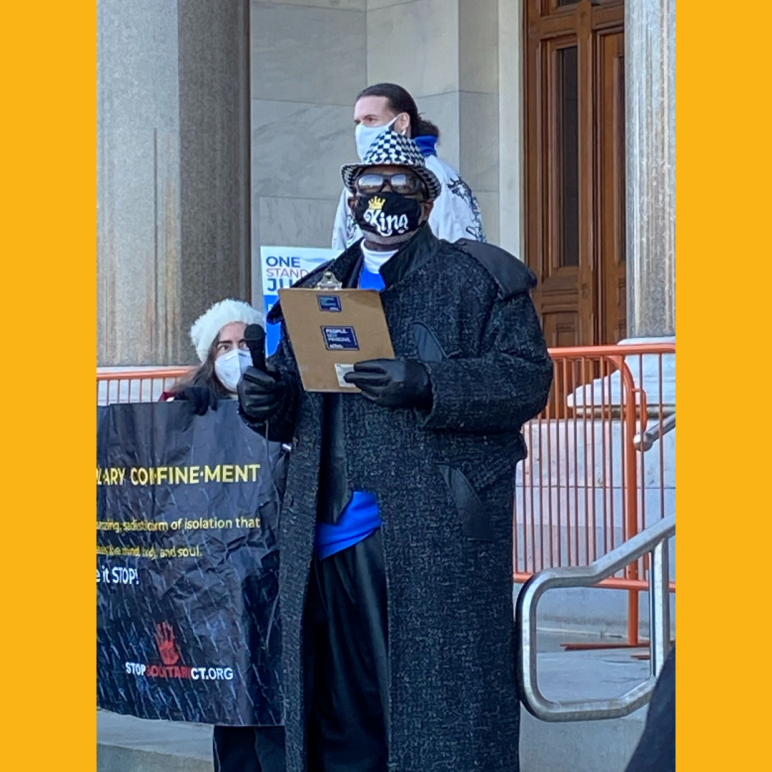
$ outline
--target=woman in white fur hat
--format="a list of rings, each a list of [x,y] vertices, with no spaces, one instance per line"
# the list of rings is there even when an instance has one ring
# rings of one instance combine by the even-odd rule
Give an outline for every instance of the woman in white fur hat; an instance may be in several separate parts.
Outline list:
[[[236,399],[236,387],[245,369],[253,363],[244,339],[246,325],[254,323],[263,324],[263,315],[246,302],[232,299],[225,299],[213,305],[191,326],[190,337],[202,364],[190,375],[181,380],[161,396],[161,400],[188,400],[196,414],[203,415],[210,409],[216,410],[219,399]],[[284,756],[284,727],[215,726],[213,733],[214,772],[283,772],[285,767]]]
[[[226,299],[214,304],[191,327],[190,336],[201,364],[192,374],[179,381],[161,396],[161,401],[176,400],[189,400],[196,415],[203,415],[210,409],[216,409],[218,400],[236,398],[236,387],[245,369],[253,363],[244,339],[244,332],[248,324],[263,322],[262,314],[246,302],[232,299]]]

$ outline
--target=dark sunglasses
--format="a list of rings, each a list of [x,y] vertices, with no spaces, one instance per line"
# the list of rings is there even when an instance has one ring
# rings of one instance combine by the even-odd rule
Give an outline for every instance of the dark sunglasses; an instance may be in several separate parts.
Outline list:
[[[382,192],[387,182],[393,192],[402,195],[410,195],[418,193],[421,189],[421,182],[418,177],[410,173],[400,172],[389,175],[380,173],[367,172],[358,177],[355,183],[356,191],[364,195],[372,195]]]

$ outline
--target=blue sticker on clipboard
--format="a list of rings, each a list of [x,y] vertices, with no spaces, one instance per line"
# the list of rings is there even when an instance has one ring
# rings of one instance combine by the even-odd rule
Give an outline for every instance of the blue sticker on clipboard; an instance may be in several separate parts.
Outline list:
[[[349,326],[340,326],[336,327],[330,326],[322,326],[321,330],[327,350],[359,350],[358,342],[354,328]]]
[[[318,303],[320,311],[329,312],[341,312],[342,309],[340,297],[336,295],[318,295]]]

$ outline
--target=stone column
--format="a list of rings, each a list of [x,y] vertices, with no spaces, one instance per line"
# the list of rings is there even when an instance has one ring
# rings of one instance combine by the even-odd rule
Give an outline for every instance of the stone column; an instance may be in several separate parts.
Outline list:
[[[249,139],[248,0],[97,0],[97,365],[145,365],[191,363],[196,359],[187,335],[190,325],[208,305],[227,296],[249,298]]]
[[[627,236],[626,243],[628,310],[628,338],[675,336],[675,0],[625,0],[625,41]]]

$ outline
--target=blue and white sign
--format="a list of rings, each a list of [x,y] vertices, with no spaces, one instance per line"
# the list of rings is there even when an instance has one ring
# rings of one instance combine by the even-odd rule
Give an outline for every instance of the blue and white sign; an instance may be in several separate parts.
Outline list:
[[[321,326],[322,333],[327,350],[359,350],[357,337],[354,328],[350,326],[335,327],[331,326]]]
[[[313,248],[261,246],[261,270],[264,310],[266,316],[278,300],[278,290],[290,287],[309,273],[340,254],[338,250],[327,248]],[[266,355],[272,355],[278,346],[280,333],[280,325],[266,323]]]
[[[318,297],[318,305],[321,312],[331,312],[338,313],[342,312],[342,306],[340,296],[336,295],[329,295],[323,294]]]

